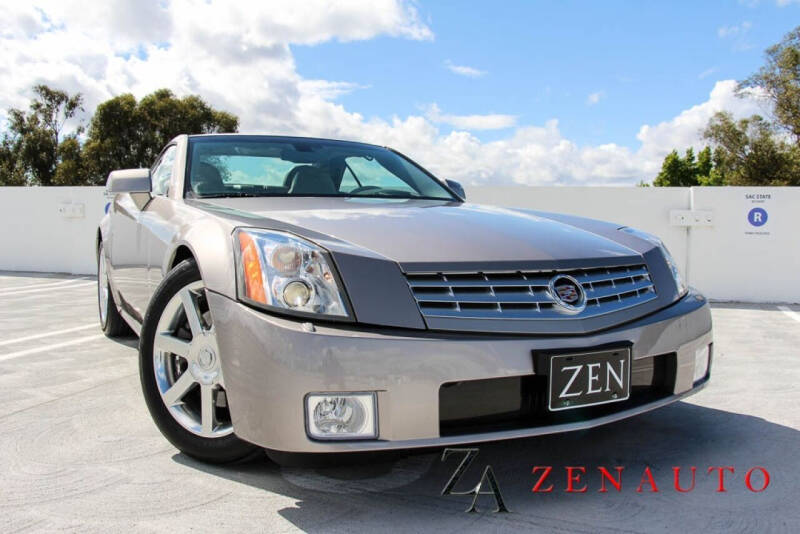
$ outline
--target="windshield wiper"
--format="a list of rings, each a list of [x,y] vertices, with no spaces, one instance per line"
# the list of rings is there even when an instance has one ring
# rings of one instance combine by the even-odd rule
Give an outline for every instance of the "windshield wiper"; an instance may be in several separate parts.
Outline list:
[[[430,200],[451,202],[455,202],[459,200],[448,198],[425,196],[400,196],[378,195],[373,194],[371,195],[363,195],[357,194],[355,195],[346,195],[345,198],[352,199],[364,198],[383,199],[408,200]]]
[[[451,201],[456,200],[451,198],[445,198],[428,196],[416,195],[410,192],[388,191],[373,191],[363,194],[358,193],[354,194],[346,195],[349,198],[375,198],[398,199],[415,199],[430,200]]]

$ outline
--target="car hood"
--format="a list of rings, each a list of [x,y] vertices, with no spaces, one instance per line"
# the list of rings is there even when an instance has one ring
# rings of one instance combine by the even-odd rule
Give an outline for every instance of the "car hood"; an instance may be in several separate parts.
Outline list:
[[[317,240],[324,236],[325,246],[365,249],[401,264],[435,264],[504,262],[539,262],[632,257],[639,253],[609,238],[542,215],[518,210],[441,201],[421,200],[368,199],[304,197],[260,197],[207,199],[191,201],[195,206],[235,220],[241,225],[286,230]]]

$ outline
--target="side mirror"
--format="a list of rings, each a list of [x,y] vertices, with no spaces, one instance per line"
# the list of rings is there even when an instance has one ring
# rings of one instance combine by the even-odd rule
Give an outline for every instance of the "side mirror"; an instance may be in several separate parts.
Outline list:
[[[116,170],[111,172],[108,177],[106,185],[106,190],[109,194],[128,193],[149,193],[151,190],[151,181],[149,169],[128,169],[124,170]]]
[[[446,182],[450,189],[458,195],[462,200],[466,200],[466,196],[465,191],[462,185],[458,182],[453,180],[447,179]]]

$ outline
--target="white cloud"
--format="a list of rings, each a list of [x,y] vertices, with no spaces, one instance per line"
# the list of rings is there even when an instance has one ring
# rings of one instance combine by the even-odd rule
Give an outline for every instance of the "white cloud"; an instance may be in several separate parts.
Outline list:
[[[91,9],[73,0],[37,0],[4,4],[0,34],[0,109],[28,106],[31,85],[41,82],[85,95],[88,114],[99,102],[126,91],[140,97],[160,87],[169,87],[179,94],[200,94],[214,106],[238,114],[243,132],[308,135],[361,140],[396,147],[439,175],[469,184],[485,183],[554,184],[632,184],[656,175],[664,155],[674,148],[701,145],[700,131],[714,111],[727,108],[739,116],[761,111],[756,100],[734,98],[735,81],[717,82],[707,100],[659,124],[642,126],[637,137],[641,145],[636,150],[615,144],[582,146],[563,136],[556,118],[539,125],[516,126],[515,115],[451,115],[432,103],[421,114],[385,118],[367,117],[347,109],[334,99],[346,91],[369,90],[345,80],[313,80],[303,78],[297,71],[290,45],[369,39],[380,35],[419,40],[433,40],[433,31],[419,19],[413,3],[396,0],[353,0],[340,2],[242,1],[234,3],[199,0],[149,1],[115,0]],[[470,132],[475,130],[514,127],[507,136],[487,143]]]
[[[507,138],[484,143],[470,132],[456,130],[444,135],[430,118],[431,112],[442,114],[438,106],[428,106],[425,116],[394,117],[389,121],[377,119],[366,120],[359,114],[346,111],[342,106],[318,100],[309,101],[300,114],[304,117],[316,116],[314,135],[361,140],[392,146],[407,154],[438,175],[461,181],[465,184],[610,185],[632,185],[642,179],[651,180],[658,172],[665,155],[674,148],[682,150],[692,145],[697,151],[703,147],[702,130],[711,116],[717,111],[729,110],[737,117],[764,112],[762,101],[754,97],[741,99],[735,96],[736,81],[729,80],[716,82],[707,100],[680,113],[672,119],[653,125],[643,125],[637,136],[640,146],[635,150],[612,143],[593,146],[581,146],[562,135],[557,119],[550,120],[539,126],[519,126]]]
[[[735,95],[737,82],[733,80],[717,81],[707,101],[687,109],[672,119],[653,126],[645,125],[640,128],[636,138],[643,144],[639,151],[642,161],[642,168],[649,176],[657,171],[664,155],[673,148],[682,149],[692,145],[696,150],[702,148],[702,132],[708,121],[718,111],[729,111],[736,117],[743,117],[758,113],[765,114],[764,101],[759,95],[751,91],[746,98],[740,98]]]
[[[462,76],[475,78],[484,76],[487,72],[473,67],[453,64],[450,60],[446,60],[445,65],[447,69],[454,73]]]
[[[738,51],[745,51],[753,48],[753,44],[748,40],[748,35],[752,25],[749,21],[745,21],[737,25],[723,26],[717,29],[717,34],[720,39],[727,39],[731,41],[733,50]]]
[[[313,80],[302,80],[297,84],[302,93],[314,94],[326,100],[333,100],[345,94],[361,89],[369,89],[369,86],[348,82],[341,81]]]
[[[224,2],[217,0],[113,0],[88,8],[78,0],[35,0],[4,5],[0,45],[0,109],[27,106],[33,84],[45,82],[69,91],[83,91],[89,111],[106,98],[125,92],[141,96],[161,87],[169,87],[179,94],[200,93],[214,105],[240,115],[243,128],[276,128],[287,131],[296,123],[297,101],[309,95],[327,99],[357,87],[346,82],[308,81],[298,75],[289,44],[311,45],[329,40],[352,41],[387,35],[419,40],[433,40],[433,32],[420,20],[413,4],[402,0],[344,0],[333,5],[324,0],[296,2],[289,0]]]
[[[785,7],[792,4],[796,4],[800,3],[800,0],[775,0],[776,5],[779,7]],[[760,0],[739,0],[739,3],[746,6],[746,7],[753,8],[757,7],[760,3]]]
[[[516,121],[516,116],[504,114],[462,115],[444,114],[435,102],[427,107],[425,117],[433,123],[443,123],[466,130],[487,130],[508,128],[515,125]]]
[[[604,92],[593,92],[588,95],[586,100],[586,104],[590,106],[596,105],[604,96]]]
[[[698,74],[698,79],[703,79],[713,74],[718,70],[717,67],[712,67]]]
[[[723,26],[717,29],[718,37],[722,38],[726,38],[738,36],[742,35],[746,33],[751,29],[752,25],[749,21],[745,21],[738,25]]]

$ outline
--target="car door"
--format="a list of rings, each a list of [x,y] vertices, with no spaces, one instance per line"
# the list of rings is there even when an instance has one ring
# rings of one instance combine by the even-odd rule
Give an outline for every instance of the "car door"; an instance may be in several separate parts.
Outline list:
[[[176,148],[172,145],[163,151],[151,171],[151,193],[139,193],[118,195],[114,203],[114,208],[111,214],[111,228],[113,237],[111,241],[111,259],[114,270],[114,284],[121,297],[120,305],[129,313],[139,320],[143,319],[152,291],[148,278],[149,249],[148,245],[152,232],[150,223],[153,201],[163,194],[165,176],[168,182],[173,170]]]
[[[140,321],[143,315],[142,300],[147,290],[146,262],[147,252],[139,225],[140,212],[150,200],[150,193],[117,194],[110,212],[111,237],[107,244],[113,269],[112,276],[114,287],[118,293],[120,307]]]
[[[146,269],[147,291],[144,304],[145,311],[151,297],[162,278],[161,271],[167,246],[174,233],[170,221],[173,217],[174,203],[170,196],[170,188],[174,186],[175,174],[180,170],[176,168],[177,144],[166,147],[152,173],[152,201],[141,211],[139,224],[146,256]]]

